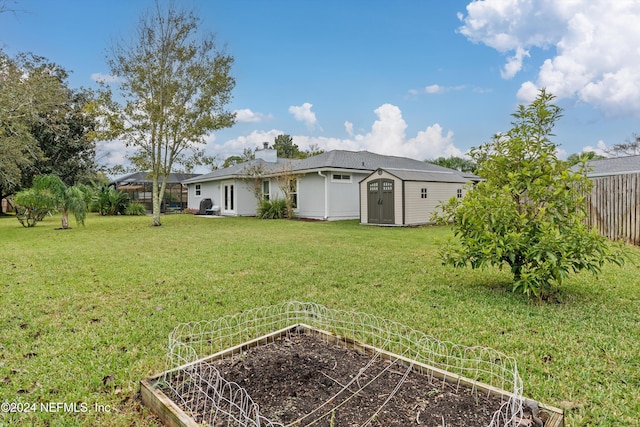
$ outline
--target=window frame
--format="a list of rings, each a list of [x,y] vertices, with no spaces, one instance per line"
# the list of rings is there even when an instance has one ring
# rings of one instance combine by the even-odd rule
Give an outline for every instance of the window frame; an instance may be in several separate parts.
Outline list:
[[[331,182],[338,183],[345,183],[347,184],[352,183],[353,179],[352,178],[352,174],[333,172],[331,174]]]
[[[195,196],[200,196],[202,195],[201,192],[202,191],[201,184],[195,184],[194,190]]]

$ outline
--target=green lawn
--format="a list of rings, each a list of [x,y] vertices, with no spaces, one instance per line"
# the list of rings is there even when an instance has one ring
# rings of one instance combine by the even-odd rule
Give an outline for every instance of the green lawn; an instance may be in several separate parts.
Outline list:
[[[14,217],[0,217],[0,402],[38,404],[36,412],[17,414],[0,413],[0,425],[156,426],[158,421],[140,403],[138,381],[164,370],[168,333],[180,323],[236,313],[240,310],[292,300],[311,301],[333,308],[363,311],[400,322],[440,339],[471,346],[489,346],[516,358],[527,396],[566,410],[566,426],[640,426],[640,250],[629,249],[631,259],[624,267],[608,266],[598,279],[586,273],[571,278],[562,286],[562,302],[540,304],[508,291],[509,276],[505,272],[458,270],[442,266],[437,256],[438,240],[451,234],[446,227],[386,228],[362,226],[354,221],[330,222],[274,221],[245,218],[212,219],[183,215],[164,216],[162,227],[152,228],[148,217],[99,217],[90,215],[85,226],[59,231],[59,217],[48,218],[31,230],[22,228]],[[40,402],[76,405],[76,414],[61,407],[57,413],[40,412]]]

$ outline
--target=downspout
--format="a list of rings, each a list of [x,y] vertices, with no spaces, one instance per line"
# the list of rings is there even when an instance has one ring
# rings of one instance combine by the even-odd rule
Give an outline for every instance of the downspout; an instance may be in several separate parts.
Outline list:
[[[328,187],[328,177],[327,175],[323,175],[321,171],[317,171],[318,175],[324,178],[324,205],[325,207],[324,220],[327,220],[329,216],[329,208]]]

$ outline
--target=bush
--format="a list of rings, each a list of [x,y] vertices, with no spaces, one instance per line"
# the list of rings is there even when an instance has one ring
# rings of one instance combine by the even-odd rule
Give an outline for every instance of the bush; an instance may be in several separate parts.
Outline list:
[[[94,183],[93,195],[90,206],[91,211],[98,212],[102,215],[112,215],[125,214],[125,210],[129,202],[129,197],[124,191],[117,191],[114,187],[104,183]]]
[[[146,209],[144,205],[140,203],[136,202],[132,202],[127,205],[127,206],[124,211],[125,215],[139,216],[143,216],[146,215]]]
[[[553,286],[559,286],[570,273],[586,270],[595,274],[600,272],[605,262],[623,263],[622,252],[609,246],[607,240],[586,225],[586,199],[591,183],[584,173],[584,163],[578,172],[573,171],[561,160],[557,159],[557,147],[550,139],[555,122],[561,117],[561,109],[551,103],[553,96],[542,90],[530,106],[520,106],[514,117],[513,128],[507,132],[495,135],[492,141],[470,151],[470,155],[478,164],[477,174],[483,178],[461,201],[454,198],[441,206],[443,211],[440,220],[446,222],[452,221],[457,240],[442,249],[441,254],[444,261],[457,267],[469,265],[473,268],[482,268],[486,266],[508,266],[513,274],[513,290],[543,298],[551,295]]]
[[[258,207],[257,216],[262,219],[281,219],[286,217],[287,207],[285,200],[281,199],[268,200],[262,199]]]

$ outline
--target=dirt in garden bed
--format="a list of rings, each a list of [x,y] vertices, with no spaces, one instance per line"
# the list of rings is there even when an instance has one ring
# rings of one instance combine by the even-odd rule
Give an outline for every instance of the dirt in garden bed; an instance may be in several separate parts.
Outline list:
[[[463,385],[455,386],[412,370],[403,364],[326,342],[317,336],[303,334],[281,338],[268,344],[253,348],[233,357],[212,362],[225,380],[239,384],[259,406],[261,415],[272,421],[299,426],[360,426],[365,425],[394,427],[417,426],[485,426],[490,424],[493,415],[504,402],[504,398],[477,390],[473,391]],[[164,390],[175,402],[180,401]],[[178,375],[176,382],[184,380]]]

